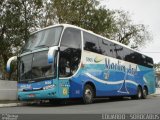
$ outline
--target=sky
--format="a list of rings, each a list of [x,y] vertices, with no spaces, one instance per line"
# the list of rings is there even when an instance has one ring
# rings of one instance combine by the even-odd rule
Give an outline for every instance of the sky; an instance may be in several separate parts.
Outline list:
[[[139,24],[143,24],[146,26],[148,26],[148,30],[149,30],[153,37],[153,41],[150,42],[146,44],[146,47],[140,48],[140,52],[144,54],[153,58],[154,62],[155,63],[156,63],[160,62],[160,0],[100,0],[102,5],[105,5],[107,9],[108,8],[112,10],[118,9],[127,11],[130,13],[131,19],[132,19],[134,23]]]

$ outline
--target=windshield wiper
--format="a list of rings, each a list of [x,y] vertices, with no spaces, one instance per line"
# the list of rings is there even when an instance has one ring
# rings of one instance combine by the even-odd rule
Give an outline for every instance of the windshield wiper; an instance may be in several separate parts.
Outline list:
[[[30,49],[23,49],[22,52],[29,52],[33,50]]]
[[[45,45],[40,45],[38,46],[34,47],[36,48],[49,48],[49,46]]]

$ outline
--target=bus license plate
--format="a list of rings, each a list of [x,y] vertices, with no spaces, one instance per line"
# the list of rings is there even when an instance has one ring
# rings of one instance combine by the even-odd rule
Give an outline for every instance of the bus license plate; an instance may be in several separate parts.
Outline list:
[[[35,97],[35,94],[29,94],[28,97]]]

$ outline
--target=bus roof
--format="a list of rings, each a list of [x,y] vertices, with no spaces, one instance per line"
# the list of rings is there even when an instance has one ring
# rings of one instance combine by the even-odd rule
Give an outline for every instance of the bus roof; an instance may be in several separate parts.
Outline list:
[[[129,47],[129,46],[123,44],[114,40],[112,40],[110,39],[97,34],[92,31],[84,29],[80,27],[74,25],[68,24],[55,24],[57,25],[52,25],[39,30],[32,33],[33,34],[40,31],[54,27],[62,26],[66,28],[66,27],[70,27],[82,30],[83,31],[87,32],[96,36],[101,37],[101,38],[109,41],[122,46],[127,48],[131,50],[141,54],[145,56],[150,57],[146,55],[142,53],[141,53],[138,51]]]

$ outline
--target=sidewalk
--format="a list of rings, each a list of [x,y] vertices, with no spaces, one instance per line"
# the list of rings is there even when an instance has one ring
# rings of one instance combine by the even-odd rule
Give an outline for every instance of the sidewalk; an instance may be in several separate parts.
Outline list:
[[[156,88],[156,90],[155,95],[156,95],[160,96],[160,88]]]
[[[3,107],[11,107],[20,106],[24,105],[24,103],[19,101],[8,100],[4,101],[6,100],[0,100],[0,108]]]

